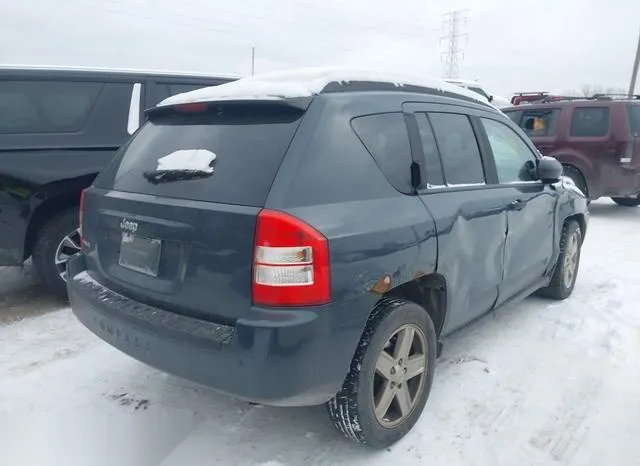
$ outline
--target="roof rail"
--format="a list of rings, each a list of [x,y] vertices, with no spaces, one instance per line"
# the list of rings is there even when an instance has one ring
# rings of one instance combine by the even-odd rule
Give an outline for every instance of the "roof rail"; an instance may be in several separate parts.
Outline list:
[[[518,92],[514,94],[517,96],[536,95],[548,95],[549,93],[545,91],[533,91],[529,92]]]
[[[390,82],[369,80],[363,81],[354,81],[344,82],[332,80],[320,92],[320,94],[334,93],[354,91],[379,91],[408,92],[445,97],[453,98],[491,107],[491,104],[481,99],[462,94],[456,92],[420,84],[404,84],[400,86]]]
[[[629,96],[628,94],[616,93],[597,93],[592,96],[592,99],[597,100],[640,100],[640,95],[635,95]]]

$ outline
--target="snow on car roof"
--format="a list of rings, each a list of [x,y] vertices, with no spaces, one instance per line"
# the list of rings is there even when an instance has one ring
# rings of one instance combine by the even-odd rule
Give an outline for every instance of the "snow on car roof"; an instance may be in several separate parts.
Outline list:
[[[479,87],[482,85],[476,80],[452,78],[446,78],[445,81],[451,83],[467,85],[471,85]]]
[[[431,79],[386,72],[360,69],[334,68],[306,68],[294,70],[275,72],[257,75],[221,85],[204,88],[172,96],[160,102],[157,106],[165,106],[189,103],[231,100],[277,100],[289,98],[310,97],[319,93],[330,83],[365,82],[378,82],[391,83],[399,87],[406,85],[430,88],[445,93],[456,94],[486,104],[488,103],[474,92],[438,79]]]

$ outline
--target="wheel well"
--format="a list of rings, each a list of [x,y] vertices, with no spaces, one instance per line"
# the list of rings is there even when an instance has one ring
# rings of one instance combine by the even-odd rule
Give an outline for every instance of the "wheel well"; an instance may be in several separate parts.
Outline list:
[[[570,220],[576,220],[578,223],[580,228],[582,239],[583,242],[585,237],[586,231],[586,222],[583,214],[575,214],[566,218],[564,223],[568,222]]]
[[[581,169],[574,165],[569,163],[562,163],[563,167],[568,168],[570,168],[576,170],[581,177],[585,187],[586,191],[584,194],[588,197],[589,197],[589,185],[587,180],[586,177]]]
[[[435,328],[438,338],[442,331],[444,324],[446,312],[446,283],[443,275],[435,274],[425,275],[396,287],[386,293],[384,297],[393,297],[407,300],[415,303],[421,306],[429,313]]]
[[[62,211],[72,207],[79,208],[80,196],[80,191],[69,193],[49,199],[38,206],[32,215],[27,229],[25,241],[24,254],[24,261],[32,255],[38,233],[43,225],[50,219],[57,214]]]

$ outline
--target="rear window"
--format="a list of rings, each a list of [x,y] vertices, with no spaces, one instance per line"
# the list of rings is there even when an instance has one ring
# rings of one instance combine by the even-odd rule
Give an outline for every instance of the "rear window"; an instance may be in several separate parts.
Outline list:
[[[87,120],[104,85],[103,83],[89,82],[23,81],[0,81],[0,134],[43,133],[76,132],[81,130]]]
[[[577,137],[598,137],[605,136],[609,130],[609,108],[605,107],[578,107],[574,109],[572,117],[570,131],[570,136]]]
[[[114,161],[96,181],[96,186],[118,191],[151,194],[165,197],[251,206],[263,206],[278,169],[299,124],[303,111],[289,106],[269,104],[229,104],[212,107],[208,112],[197,114],[170,114],[153,116],[121,151]],[[145,178],[143,173],[158,169],[158,159],[179,150],[202,149],[215,153],[216,158],[213,164],[214,172],[210,177],[175,181],[153,184]]]
[[[640,137],[640,105],[629,105],[629,117],[631,132],[632,136],[636,137]]]
[[[410,169],[412,161],[407,127],[402,113],[386,113],[359,117],[352,120],[352,126],[355,132],[375,160],[378,166],[390,183],[399,191],[405,193],[410,193],[412,190],[410,174]]]

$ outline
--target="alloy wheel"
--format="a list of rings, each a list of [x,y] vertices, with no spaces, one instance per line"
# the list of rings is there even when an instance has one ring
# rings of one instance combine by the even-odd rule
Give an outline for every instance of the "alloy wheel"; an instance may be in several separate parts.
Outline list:
[[[373,386],[373,400],[374,412],[376,419],[380,425],[386,428],[392,428],[400,424],[408,418],[413,411],[424,389],[427,365],[427,350],[426,337],[420,328],[412,324],[408,324],[399,328],[387,341],[377,360]]]
[[[76,229],[64,237],[59,244],[56,250],[54,259],[56,268],[60,277],[66,282],[68,278],[67,273],[67,263],[71,256],[81,251],[80,229]]]

